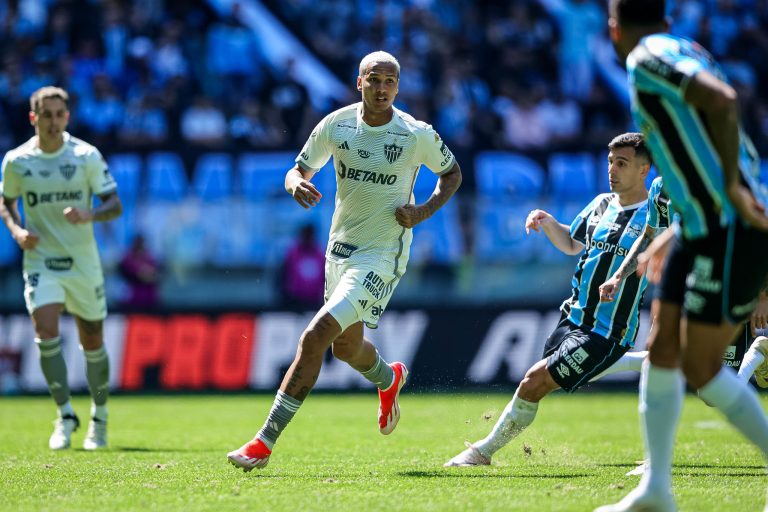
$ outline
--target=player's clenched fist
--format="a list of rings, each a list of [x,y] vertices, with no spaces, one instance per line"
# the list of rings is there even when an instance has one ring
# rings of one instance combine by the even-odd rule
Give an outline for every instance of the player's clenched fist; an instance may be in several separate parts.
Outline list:
[[[30,250],[34,249],[37,245],[39,241],[39,236],[32,232],[28,230],[24,229],[20,229],[15,232],[13,236],[15,240],[22,250]]]
[[[72,224],[78,224],[90,222],[93,220],[93,214],[89,211],[88,211],[73,207],[66,207],[63,211],[66,220]]]
[[[546,223],[554,221],[554,217],[550,214],[543,210],[537,209],[530,212],[526,220],[525,227],[527,234],[530,234],[530,230],[532,229],[537,232],[540,232],[540,228]]]
[[[293,197],[299,205],[306,209],[317,205],[322,197],[322,194],[316,189],[312,183],[306,180],[300,180],[294,186],[292,194]]]
[[[399,225],[406,228],[411,228],[426,219],[428,216],[424,208],[411,204],[406,204],[406,205],[399,207],[395,210],[395,216]]]

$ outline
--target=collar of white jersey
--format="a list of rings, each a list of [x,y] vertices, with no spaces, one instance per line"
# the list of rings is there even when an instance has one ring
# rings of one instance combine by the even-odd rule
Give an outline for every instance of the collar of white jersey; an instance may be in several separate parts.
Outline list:
[[[611,202],[615,204],[615,206],[625,211],[639,208],[647,203],[647,197],[646,199],[636,203],[624,206],[620,204],[618,194],[614,194]]]
[[[370,126],[363,120],[362,113],[363,104],[360,102],[357,109],[357,118],[358,126],[362,126],[365,130],[374,131],[382,131],[386,129],[391,127],[395,122],[396,118],[398,117],[398,113],[397,109],[393,105],[393,113],[392,117],[389,122],[383,125],[379,126]]]
[[[69,133],[65,131],[62,135],[63,139],[63,143],[59,149],[55,151],[50,153],[42,151],[38,144],[35,144],[33,152],[35,156],[46,158],[55,158],[63,153],[71,137]]]

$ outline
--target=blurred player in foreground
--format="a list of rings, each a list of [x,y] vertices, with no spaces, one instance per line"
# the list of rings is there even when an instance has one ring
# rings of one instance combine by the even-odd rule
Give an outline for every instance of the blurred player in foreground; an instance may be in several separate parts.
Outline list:
[[[610,0],[608,20],[610,35],[618,56],[627,63],[633,118],[645,135],[655,163],[681,221],[651,243],[643,258],[655,257],[664,262],[663,269],[656,267],[649,278],[660,280],[659,293],[651,308],[655,321],[649,339],[649,361],[644,365],[640,385],[640,409],[648,467],[638,486],[616,504],[598,508],[600,512],[643,510],[675,511],[671,480],[673,445],[683,401],[684,387],[683,375],[703,400],[717,409],[768,458],[768,420],[753,389],[721,364],[725,348],[731,345],[754,309],[768,270],[768,218],[765,214],[765,189],[758,183],[759,157],[739,123],[738,96],[711,55],[696,42],[666,34],[668,27],[665,0]]]

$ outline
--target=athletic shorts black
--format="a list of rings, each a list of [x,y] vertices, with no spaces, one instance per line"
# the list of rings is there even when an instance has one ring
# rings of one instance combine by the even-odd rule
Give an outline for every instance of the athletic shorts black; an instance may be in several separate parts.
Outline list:
[[[555,382],[563,389],[569,392],[573,392],[616,362],[622,355],[628,351],[630,347],[622,346],[594,333],[582,329],[571,322],[563,315],[557,326],[547,340],[545,344],[543,357],[547,359],[547,368]]]
[[[710,324],[720,324],[723,320],[736,324],[745,321],[754,310],[758,293],[765,283],[768,272],[768,233],[744,227],[740,221],[729,226],[713,230],[707,237],[691,240],[674,237],[656,295],[660,300],[681,305],[684,315],[693,320]]]
[[[732,344],[726,347],[723,357],[723,366],[732,367],[735,371],[739,370],[745,354],[754,340],[751,334],[751,328],[749,322],[746,322],[743,328]]]

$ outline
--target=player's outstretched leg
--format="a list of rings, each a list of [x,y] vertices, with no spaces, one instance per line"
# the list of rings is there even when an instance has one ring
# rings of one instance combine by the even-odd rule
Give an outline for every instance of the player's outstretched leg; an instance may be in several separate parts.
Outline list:
[[[488,465],[491,465],[491,458],[481,453],[475,445],[468,441],[465,442],[466,449],[461,452],[452,458],[443,465],[445,467],[464,467]]]
[[[378,389],[380,403],[378,413],[378,419],[380,432],[384,435],[389,435],[396,427],[400,418],[400,410],[398,400],[399,394],[402,388],[405,384],[408,376],[408,371],[404,363],[400,362],[394,362],[389,365],[395,375],[391,385],[385,389]]]

